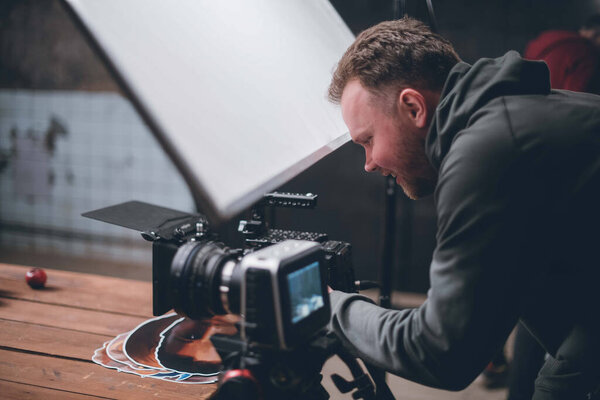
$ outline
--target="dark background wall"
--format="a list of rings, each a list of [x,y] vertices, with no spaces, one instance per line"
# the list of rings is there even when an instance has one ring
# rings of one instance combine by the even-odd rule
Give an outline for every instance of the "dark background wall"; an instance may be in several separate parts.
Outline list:
[[[56,0],[5,0],[0,3],[0,88],[46,90],[119,91],[118,87]],[[359,147],[349,143],[283,186],[281,190],[316,193],[320,195],[318,209],[309,211],[278,210],[275,215],[278,226],[293,229],[326,232],[334,239],[349,241],[354,245],[355,265],[358,277],[365,279],[378,279],[381,261],[384,209],[384,178],[366,174],[362,167],[364,157]],[[553,28],[576,29],[586,16],[600,11],[600,0],[576,1],[539,0],[519,1],[433,0],[439,32],[452,41],[464,61],[471,62],[481,57],[496,57],[511,49],[522,51],[527,42],[543,30]],[[428,286],[428,267],[435,242],[435,216],[431,198],[411,203],[399,192],[396,207],[397,244],[394,257],[394,288],[424,293]],[[395,2],[379,0],[330,0],[355,34],[379,21],[393,18]],[[406,1],[408,14],[427,20],[425,1]],[[224,236],[235,243],[236,220],[221,229]]]

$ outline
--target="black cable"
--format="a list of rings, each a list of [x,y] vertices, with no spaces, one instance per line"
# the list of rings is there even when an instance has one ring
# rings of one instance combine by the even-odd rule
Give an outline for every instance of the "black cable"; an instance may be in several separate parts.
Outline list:
[[[393,0],[393,18],[395,19],[399,19],[403,17],[406,13],[406,0]]]
[[[427,8],[428,9],[429,23],[431,29],[433,33],[438,33],[438,29],[437,22],[434,11],[433,7],[432,0],[426,0]]]
[[[344,348],[340,347],[335,353],[340,359],[349,369],[353,377],[354,381],[348,381],[335,373],[331,377],[335,385],[342,393],[346,393],[356,388],[358,392],[355,392],[353,398],[371,399],[378,400],[393,400],[395,399],[385,379],[385,371],[363,361],[371,380],[368,376],[358,362],[358,360]]]
[[[372,386],[356,358],[342,349],[343,350],[337,352],[338,357],[347,365],[355,381],[354,382],[355,386],[364,397],[357,397],[359,398],[370,399],[373,394],[375,400],[393,400],[395,399],[385,379],[385,373],[384,371],[365,362],[364,363],[375,385],[375,390],[372,392]],[[340,377],[336,378],[332,377],[336,386],[346,380]],[[346,390],[350,388],[351,382],[345,382],[348,386]]]
[[[396,238],[396,205],[397,207],[396,183],[395,178],[389,176],[385,178],[386,182],[385,201],[384,232],[381,270],[380,272],[381,288],[379,298],[379,306],[386,308],[391,308],[391,296],[393,276],[392,266],[394,265],[394,254]]]
[[[376,388],[376,400],[396,400],[385,380],[385,371],[383,374],[377,373],[381,371],[381,370],[365,362],[365,365],[369,373],[373,378]]]
[[[340,359],[348,368],[352,374],[353,380],[349,381],[337,374],[332,374],[331,378],[335,385],[341,393],[348,393],[354,390],[352,394],[353,399],[377,400],[376,395],[375,388],[370,378],[363,370],[357,360],[343,349],[339,349],[336,353]]]

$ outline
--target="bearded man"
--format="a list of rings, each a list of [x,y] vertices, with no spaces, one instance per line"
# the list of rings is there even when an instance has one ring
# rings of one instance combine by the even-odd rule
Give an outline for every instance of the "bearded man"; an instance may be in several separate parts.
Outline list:
[[[450,43],[417,21],[408,18],[382,23],[362,32],[340,60],[328,92],[331,100],[341,104],[342,114],[353,141],[365,148],[365,170],[393,176],[409,197],[416,199],[433,193],[437,216],[437,241],[430,268],[430,288],[426,302],[419,308],[396,311],[379,308],[364,296],[333,291],[331,329],[361,358],[390,372],[425,385],[459,391],[473,381],[502,345],[520,319],[550,355],[539,374],[533,399],[584,399],[600,385],[600,290],[600,264],[596,249],[600,236],[600,96],[550,89],[548,67],[542,62],[525,60],[512,51],[497,59],[482,59],[471,65],[461,62]]]

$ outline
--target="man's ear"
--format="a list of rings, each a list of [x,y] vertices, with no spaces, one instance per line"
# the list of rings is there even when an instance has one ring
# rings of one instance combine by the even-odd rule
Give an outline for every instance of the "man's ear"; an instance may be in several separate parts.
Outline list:
[[[423,128],[427,126],[428,116],[427,102],[422,93],[414,89],[406,88],[401,91],[398,96],[397,110],[403,118],[406,118],[413,123],[416,128]]]

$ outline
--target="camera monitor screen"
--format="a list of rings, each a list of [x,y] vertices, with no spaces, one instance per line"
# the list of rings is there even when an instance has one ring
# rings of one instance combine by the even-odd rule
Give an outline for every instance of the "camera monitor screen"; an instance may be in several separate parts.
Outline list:
[[[63,0],[70,12],[151,130],[186,180],[198,209],[214,223],[226,221],[307,168],[349,140],[339,107],[327,101],[327,91],[335,65],[354,38],[351,32],[328,0],[227,0],[181,0],[174,2],[159,0]]]
[[[322,285],[319,266],[319,262],[315,261],[307,266],[291,273],[287,276],[290,300],[291,312],[291,317],[292,323],[296,324],[324,306],[324,301],[322,291]]]

